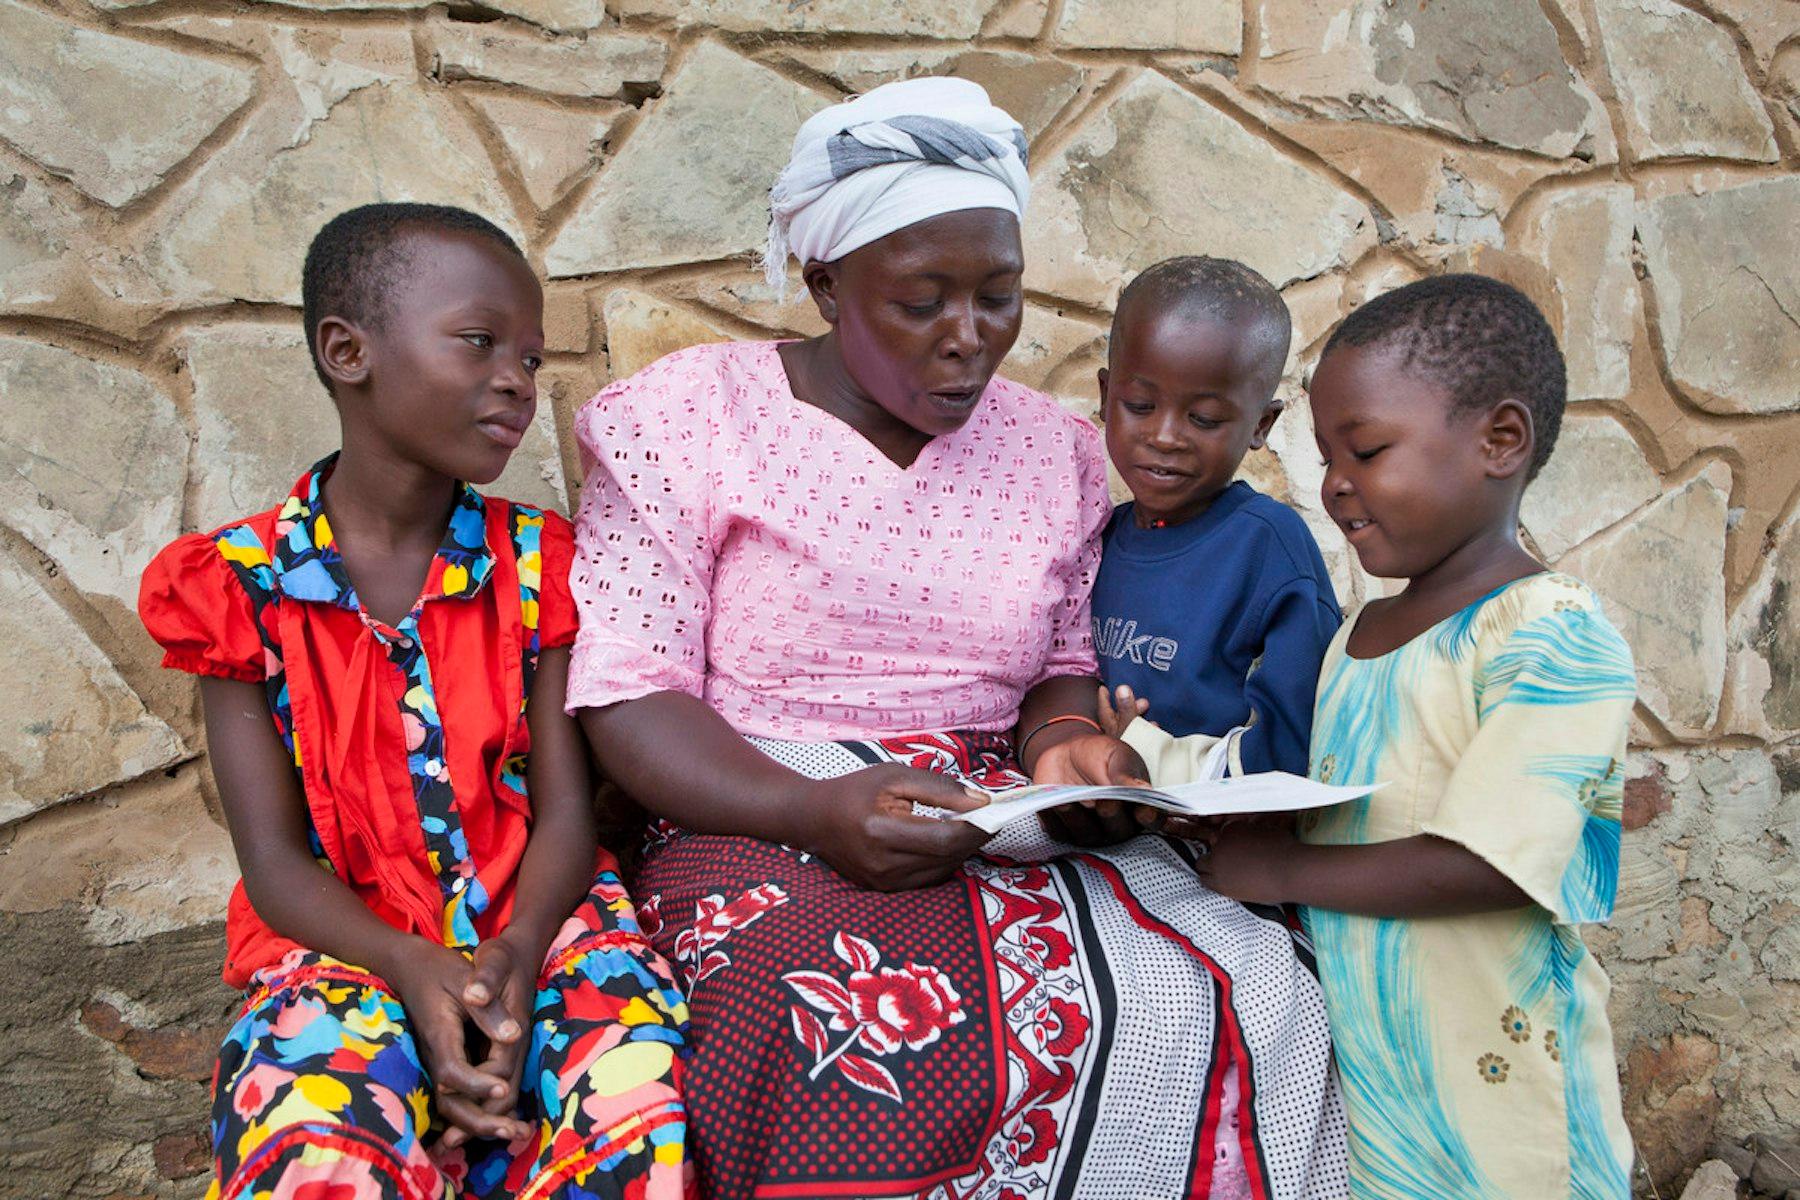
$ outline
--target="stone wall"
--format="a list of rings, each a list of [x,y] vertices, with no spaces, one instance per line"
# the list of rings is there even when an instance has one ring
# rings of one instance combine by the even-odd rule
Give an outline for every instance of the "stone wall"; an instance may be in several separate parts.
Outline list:
[[[1590,936],[1612,970],[1620,1058],[1647,1173],[1664,1196],[1712,1146],[1800,1124],[1800,611],[1792,590],[1800,579],[1800,3],[1784,0],[453,0],[0,0],[0,641],[13,657],[0,696],[0,1077],[5,1197],[179,1197],[202,1191],[205,1080],[233,998],[217,980],[223,900],[234,874],[189,681],[163,672],[132,611],[138,572],[159,544],[270,503],[335,434],[298,332],[299,268],[306,240],[336,210],[375,199],[439,200],[477,208],[517,235],[548,282],[548,404],[500,487],[524,499],[562,505],[578,474],[569,416],[600,383],[692,341],[815,331],[811,312],[777,305],[747,264],[763,230],[763,191],[801,120],[842,95],[911,74],[976,78],[1028,126],[1037,192],[1027,226],[1029,314],[1007,372],[1091,413],[1108,309],[1129,272],[1174,252],[1242,257],[1285,289],[1300,336],[1285,388],[1292,399],[1329,325],[1365,296],[1445,267],[1471,267],[1517,281],[1544,304],[1566,339],[1574,404],[1559,450],[1526,505],[1536,549],[1596,584],[1641,664],[1619,915]],[[1318,466],[1301,401],[1250,474],[1311,519],[1348,603],[1373,593],[1318,510]]]

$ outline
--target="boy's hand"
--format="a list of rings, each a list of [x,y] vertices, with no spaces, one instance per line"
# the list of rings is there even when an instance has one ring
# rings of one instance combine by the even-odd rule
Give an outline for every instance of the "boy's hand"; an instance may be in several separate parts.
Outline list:
[[[1112,693],[1105,686],[1099,687],[1098,704],[1099,722],[1104,733],[1110,737],[1119,738],[1134,720],[1144,714],[1149,706],[1149,701],[1135,696],[1129,686],[1121,685]]]
[[[1223,822],[1203,845],[1208,848],[1195,867],[1204,884],[1219,894],[1244,902],[1278,904],[1292,900],[1289,877],[1299,844],[1290,821],[1245,819]]]
[[[538,972],[528,952],[515,945],[504,933],[481,942],[474,953],[460,998],[465,1012],[487,1042],[487,1055],[474,1069],[507,1080],[506,1093],[483,1099],[479,1107],[490,1116],[507,1117],[516,1110]],[[445,1149],[464,1143],[476,1131],[454,1124],[441,1138]],[[514,1137],[526,1128],[521,1121]]]
[[[529,1131],[524,1123],[500,1113],[485,1111],[483,1105],[508,1099],[514,1089],[511,1079],[470,1061],[466,1024],[473,1016],[462,997],[471,980],[472,966],[454,951],[421,938],[412,938],[406,951],[387,969],[386,980],[395,990],[410,1019],[426,1070],[434,1083],[436,1107],[441,1116],[464,1135],[514,1140]]]

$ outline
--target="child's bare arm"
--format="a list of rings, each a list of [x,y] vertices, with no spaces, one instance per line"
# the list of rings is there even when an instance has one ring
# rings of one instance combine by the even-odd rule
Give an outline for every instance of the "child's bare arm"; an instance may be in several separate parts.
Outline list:
[[[1531,903],[1530,897],[1503,873],[1465,847],[1445,839],[1423,834],[1386,842],[1355,845],[1316,845],[1299,842],[1282,823],[1242,822],[1222,827],[1197,869],[1208,885],[1223,895],[1250,902],[1293,903],[1371,916],[1429,917],[1518,908]]]
[[[439,1108],[449,1120],[488,1136],[514,1136],[520,1123],[482,1113],[477,1100],[507,1087],[507,1080],[471,1067],[464,1052],[462,1012],[457,997],[469,970],[459,955],[432,942],[396,930],[375,916],[337,876],[320,868],[310,849],[305,801],[286,750],[272,726],[263,690],[255,683],[203,677],[201,687],[211,763],[248,897],[259,916],[275,931],[311,949],[370,970],[394,988],[412,1020],[438,1090]]]

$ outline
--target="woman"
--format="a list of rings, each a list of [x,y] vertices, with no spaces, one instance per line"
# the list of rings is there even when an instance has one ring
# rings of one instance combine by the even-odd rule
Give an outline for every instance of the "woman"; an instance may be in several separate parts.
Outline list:
[[[1343,1134],[1320,998],[1285,929],[1201,888],[1179,843],[1137,833],[1134,813],[1078,809],[994,838],[918,808],[969,810],[988,792],[1038,781],[1111,781],[1143,772],[1132,751],[1099,732],[1087,601],[1108,506],[1099,436],[1048,398],[993,376],[1022,320],[1020,218],[1028,191],[1021,131],[975,84],[921,79],[885,87],[810,119],[772,196],[771,273],[792,249],[829,332],[809,341],[704,347],[675,354],[600,393],[577,423],[595,463],[582,495],[572,584],[582,616],[568,693],[612,777],[660,819],[638,883],[652,940],[684,970],[691,994],[690,1128],[708,1193],[717,1196],[1331,1196],[1344,1194]]]

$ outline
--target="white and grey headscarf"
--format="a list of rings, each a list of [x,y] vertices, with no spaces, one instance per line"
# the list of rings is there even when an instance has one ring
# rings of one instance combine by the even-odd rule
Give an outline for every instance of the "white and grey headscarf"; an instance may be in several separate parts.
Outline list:
[[[963,79],[931,77],[891,83],[815,114],[796,133],[791,159],[770,190],[771,215],[763,266],[771,286],[784,290],[786,260],[830,262],[903,227],[944,213],[995,207],[1022,219],[1028,197],[1027,146],[1021,125],[992,103],[982,86]]]

